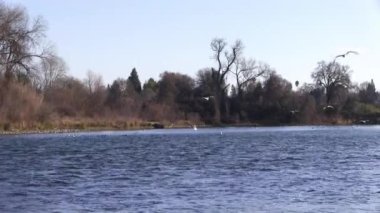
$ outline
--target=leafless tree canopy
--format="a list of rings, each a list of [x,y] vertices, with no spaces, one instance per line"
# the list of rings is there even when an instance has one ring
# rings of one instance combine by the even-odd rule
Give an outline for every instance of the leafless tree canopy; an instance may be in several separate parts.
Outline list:
[[[224,98],[228,85],[224,86],[227,76],[231,71],[232,67],[235,62],[239,57],[242,52],[243,48],[242,41],[238,40],[232,45],[230,50],[226,50],[227,44],[224,39],[217,38],[211,41],[211,49],[213,52],[213,57],[217,63],[217,67],[211,69],[212,77],[214,84],[214,88],[215,94],[213,94],[215,99],[214,102],[215,118],[215,122],[221,122],[221,117],[222,99]]]
[[[313,72],[311,76],[315,83],[325,89],[327,98],[327,104],[330,104],[330,102],[332,98],[334,90],[338,88],[339,87],[347,88],[348,89],[351,85],[350,75],[351,71],[349,67],[347,66],[343,66],[338,63],[334,62],[327,63],[324,61],[320,61],[322,62],[319,62],[317,67],[315,71]]]
[[[43,60],[42,59],[40,64],[38,68],[34,74],[33,79],[35,80],[34,85],[41,90],[45,90],[50,88],[52,87],[54,82],[61,78],[63,78],[66,76],[67,68],[66,64],[63,59],[53,54],[51,54]]]
[[[218,79],[219,81],[225,78],[226,76],[231,70],[232,65],[233,65],[239,56],[242,52],[243,48],[243,43],[239,40],[235,41],[234,45],[231,46],[231,50],[226,50],[227,44],[225,40],[220,38],[215,38],[211,43],[211,48],[213,52],[214,59],[217,61],[217,67],[213,69],[215,70],[219,78]]]
[[[327,63],[323,61],[318,63],[318,67],[316,69],[312,74],[312,77],[316,83],[317,83],[324,87],[334,86],[341,85],[347,87],[349,87],[351,82],[350,79],[350,70],[348,66],[343,66],[337,63]]]
[[[84,82],[84,84],[88,90],[90,94],[93,94],[95,92],[100,90],[104,87],[103,84],[102,76],[90,70],[89,70],[86,75],[86,77],[83,82]]]
[[[330,63],[322,61],[311,75],[315,83],[299,85],[299,80],[295,85],[300,87],[294,90],[291,83],[273,70],[269,65],[244,56],[242,43],[239,39],[230,45],[224,39],[218,38],[213,39],[210,44],[214,66],[201,69],[194,78],[185,74],[166,71],[162,73],[157,81],[151,78],[141,86],[137,69],[133,68],[131,72],[115,80],[107,86],[103,85],[102,76],[89,70],[84,80],[68,76],[65,61],[57,55],[52,47],[46,46],[45,32],[46,28],[41,18],[31,19],[23,7],[8,5],[0,0],[0,131],[12,129],[12,125],[19,126],[15,129],[42,128],[86,128],[111,128],[123,129],[131,127],[139,127],[137,121],[144,124],[149,123],[164,122],[188,124],[197,122],[209,124],[251,123],[260,124],[325,124],[329,122],[337,123],[344,118],[350,121],[361,119],[380,118],[380,97],[373,80],[362,85],[356,90],[351,90],[350,68],[337,63],[336,58],[343,59],[349,54],[356,53],[352,51],[339,55]],[[71,126],[66,126],[68,120],[72,122]],[[227,79],[233,76],[234,80]]]
[[[39,17],[33,20],[30,19],[24,8],[17,6],[8,6],[3,2],[0,1],[0,73],[4,74],[5,73],[17,76],[22,74],[29,75],[36,70],[36,60],[44,59],[49,53],[42,45],[42,38],[44,38],[45,26],[41,18]]]
[[[245,57],[241,57],[236,60],[234,64],[234,68],[232,72],[236,80],[237,92],[239,96],[248,84],[249,83],[255,82],[259,77],[264,76],[266,75],[264,74],[269,74],[270,70],[269,66],[263,63],[259,63],[255,60],[251,59],[246,59]]]

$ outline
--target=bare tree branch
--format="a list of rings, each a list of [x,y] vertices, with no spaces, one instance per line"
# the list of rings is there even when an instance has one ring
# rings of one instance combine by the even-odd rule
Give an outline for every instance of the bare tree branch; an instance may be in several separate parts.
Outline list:
[[[31,72],[37,61],[46,60],[46,55],[45,48],[42,47],[41,40],[44,36],[45,28],[42,18],[39,17],[31,21],[24,8],[17,6],[8,6],[1,2],[0,3],[0,74],[3,74],[7,72],[11,75],[16,76],[22,74],[31,75]]]

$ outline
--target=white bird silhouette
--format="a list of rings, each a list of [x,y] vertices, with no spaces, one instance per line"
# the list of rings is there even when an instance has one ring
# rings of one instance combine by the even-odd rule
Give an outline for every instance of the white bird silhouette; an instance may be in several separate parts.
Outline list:
[[[208,101],[212,98],[214,97],[212,96],[206,96],[201,98],[204,99],[202,100]]]

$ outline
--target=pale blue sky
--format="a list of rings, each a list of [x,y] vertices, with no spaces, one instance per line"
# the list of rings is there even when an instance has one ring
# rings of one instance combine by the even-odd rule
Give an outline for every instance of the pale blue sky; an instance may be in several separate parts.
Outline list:
[[[359,82],[373,78],[380,89],[380,0],[321,0],[315,1],[285,0],[229,0],[193,0],[189,1],[169,0],[72,0],[57,1],[36,0],[4,0],[8,3],[18,3],[26,7],[31,16],[42,15],[48,24],[48,37],[56,46],[59,54],[65,59],[70,69],[69,73],[79,78],[84,78],[86,71],[90,69],[102,75],[107,84],[118,77],[127,78],[132,68],[136,67],[142,81],[146,80],[150,77],[157,79],[160,73],[166,70],[180,72],[194,76],[199,69],[213,65],[209,43],[215,37],[226,38],[231,44],[236,39],[241,39],[245,46],[245,56],[269,63],[277,72],[290,81],[311,82],[310,75],[319,60],[332,60],[334,56],[349,50],[359,51],[360,55],[338,60],[354,68],[353,80]]]

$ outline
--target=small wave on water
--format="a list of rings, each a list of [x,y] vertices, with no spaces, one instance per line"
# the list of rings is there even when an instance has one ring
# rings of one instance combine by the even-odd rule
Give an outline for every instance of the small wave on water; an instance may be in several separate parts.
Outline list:
[[[194,130],[186,129],[77,133],[7,136],[0,136],[0,212],[194,212],[380,212],[380,171],[375,168],[380,168],[380,127],[303,127],[223,128]]]

